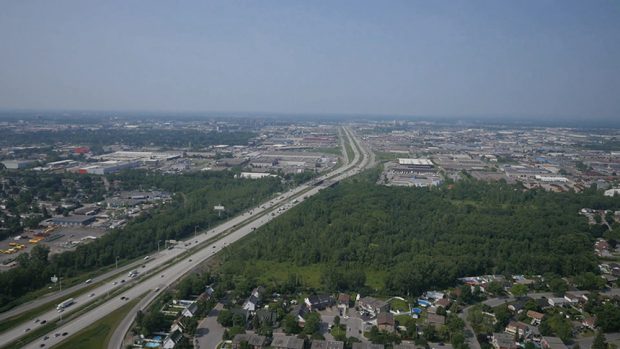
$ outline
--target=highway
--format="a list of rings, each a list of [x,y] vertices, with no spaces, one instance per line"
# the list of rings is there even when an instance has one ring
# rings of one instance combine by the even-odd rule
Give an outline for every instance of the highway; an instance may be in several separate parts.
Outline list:
[[[8,344],[18,339],[37,326],[44,320],[49,321],[67,315],[71,310],[86,304],[109,292],[122,288],[121,293],[62,325],[55,330],[24,346],[26,348],[39,348],[42,343],[47,347],[60,342],[125,304],[128,299],[133,299],[146,293],[148,298],[153,298],[192,269],[230,244],[249,234],[257,228],[267,223],[324,188],[313,184],[322,180],[338,181],[357,173],[367,166],[369,159],[369,152],[361,147],[360,143],[349,129],[344,129],[354,152],[354,159],[348,164],[318,178],[310,183],[299,186],[228,221],[213,229],[181,243],[171,250],[165,249],[158,254],[150,257],[138,270],[140,277],[132,278],[121,275],[110,282],[100,286],[95,289],[75,298],[76,303],[62,313],[52,310],[40,315],[38,324],[30,320],[0,334],[1,343]],[[232,231],[206,247],[193,251],[188,251],[191,247],[205,242],[228,230]],[[153,271],[165,264],[175,260],[180,262],[165,267],[157,273]]]

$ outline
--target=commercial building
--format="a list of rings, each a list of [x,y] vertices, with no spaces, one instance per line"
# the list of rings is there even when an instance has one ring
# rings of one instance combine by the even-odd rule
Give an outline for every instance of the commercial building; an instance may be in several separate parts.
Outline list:
[[[92,216],[82,215],[74,215],[66,217],[60,216],[54,217],[50,219],[51,224],[66,226],[85,226],[95,221],[96,217],[91,215]]]
[[[136,161],[130,161],[126,162],[116,161],[111,160],[95,164],[90,166],[82,167],[78,169],[78,173],[83,174],[91,174],[102,175],[114,173],[118,172],[124,169],[139,167],[140,163]]]
[[[23,169],[28,168],[34,164],[36,162],[33,160],[6,160],[2,161],[3,166],[4,165],[6,169]]]

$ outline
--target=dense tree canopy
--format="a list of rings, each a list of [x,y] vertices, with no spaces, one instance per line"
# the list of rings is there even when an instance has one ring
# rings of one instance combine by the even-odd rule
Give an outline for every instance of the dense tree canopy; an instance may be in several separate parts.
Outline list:
[[[486,183],[468,180],[436,189],[391,187],[378,186],[362,180],[353,180],[324,191],[247,238],[228,258],[252,273],[257,271],[252,265],[258,260],[289,263],[300,266],[323,265],[323,284],[326,289],[356,289],[365,279],[358,271],[378,270],[385,271],[385,293],[417,294],[431,287],[444,287],[454,284],[456,277],[490,273],[551,273],[564,276],[596,271],[596,261],[592,251],[593,235],[584,217],[577,215],[582,207],[617,209],[620,205],[620,200],[606,197],[595,191],[580,193],[555,193],[538,190],[525,191],[518,187],[502,183]]]

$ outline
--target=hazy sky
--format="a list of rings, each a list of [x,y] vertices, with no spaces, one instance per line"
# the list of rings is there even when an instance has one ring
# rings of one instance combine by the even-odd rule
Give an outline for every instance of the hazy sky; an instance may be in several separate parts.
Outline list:
[[[226,111],[432,115],[514,115],[551,117],[620,118],[620,1],[467,0],[463,1],[265,1],[121,1],[3,0],[0,5],[0,108]]]

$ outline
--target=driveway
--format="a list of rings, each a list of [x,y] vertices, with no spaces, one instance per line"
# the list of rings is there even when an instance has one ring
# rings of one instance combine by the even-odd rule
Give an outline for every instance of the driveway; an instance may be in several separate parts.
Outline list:
[[[219,303],[209,312],[207,317],[200,322],[197,327],[195,337],[196,348],[205,349],[215,349],[216,347],[222,340],[225,328],[217,322],[217,317],[219,313],[223,308],[223,304]]]
[[[367,331],[371,327],[365,328],[367,327],[364,323],[364,321],[359,313],[352,308],[349,308],[347,312],[349,317],[345,318],[342,315],[340,318],[340,323],[346,326],[346,337],[354,337],[359,339],[363,342],[367,342],[368,340],[363,334],[365,330]],[[333,323],[335,317],[339,312],[335,306],[334,308],[320,311],[322,323],[326,324],[325,325],[324,331],[327,332],[327,328]],[[326,332],[324,335],[326,339],[332,335]],[[329,334],[329,336],[325,335]]]

